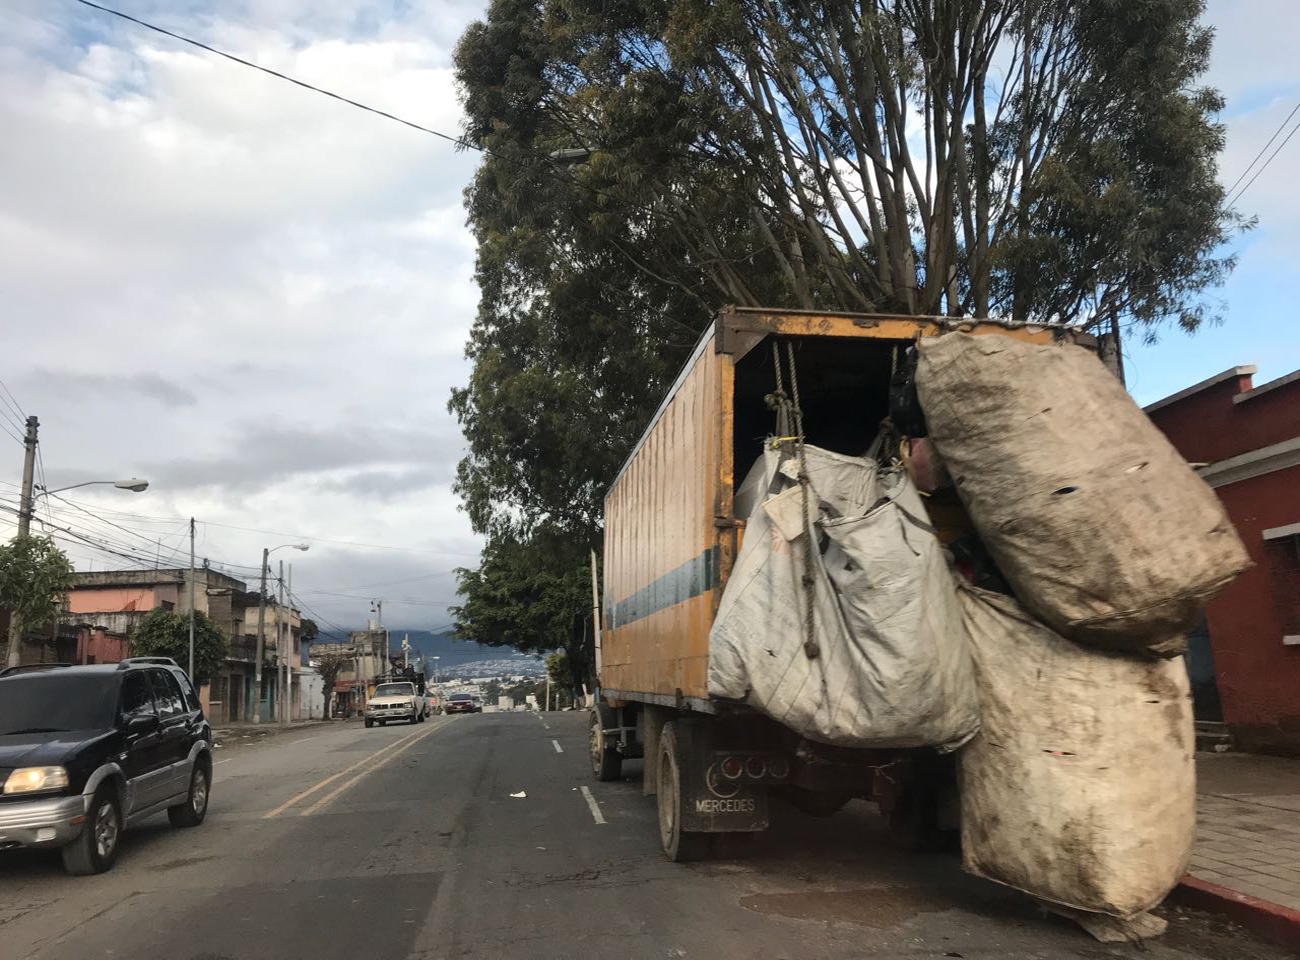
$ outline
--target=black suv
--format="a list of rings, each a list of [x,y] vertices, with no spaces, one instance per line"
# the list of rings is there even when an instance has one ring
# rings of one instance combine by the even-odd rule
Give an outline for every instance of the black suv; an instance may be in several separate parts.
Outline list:
[[[212,776],[211,730],[190,680],[172,659],[145,656],[103,666],[33,665],[0,670],[0,850],[22,847],[60,848],[65,869],[76,875],[99,873],[112,867],[123,828],[166,809],[173,826],[198,826],[206,816]]]

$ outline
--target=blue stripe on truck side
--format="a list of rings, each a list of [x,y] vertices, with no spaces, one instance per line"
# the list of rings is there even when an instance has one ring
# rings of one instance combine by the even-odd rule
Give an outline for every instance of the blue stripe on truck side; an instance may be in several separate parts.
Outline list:
[[[615,629],[697,596],[719,585],[719,550],[715,545],[675,568],[606,610],[606,629]]]

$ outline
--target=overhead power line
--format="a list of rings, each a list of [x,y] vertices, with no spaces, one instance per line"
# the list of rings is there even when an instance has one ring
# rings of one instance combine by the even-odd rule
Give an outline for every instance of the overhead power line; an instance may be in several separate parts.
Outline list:
[[[370,113],[469,149],[483,152],[483,148],[466,140],[408,120],[383,110],[368,105],[219,49],[207,44],[90,0],[75,0],[83,5],[136,24],[150,30],[245,66]]]
[[[1281,132],[1286,125],[1300,108],[1300,101],[1277,127],[1270,138],[1260,149],[1251,161],[1238,177],[1234,183],[1225,190],[1225,194],[1230,196],[1245,177],[1249,174],[1256,163]]]
[[[1300,128],[1300,122],[1298,122],[1278,145],[1250,179],[1246,182],[1229,202],[1229,206],[1235,205],[1250,187],[1267,168],[1271,162]],[[1300,109],[1300,103],[1296,106]]]

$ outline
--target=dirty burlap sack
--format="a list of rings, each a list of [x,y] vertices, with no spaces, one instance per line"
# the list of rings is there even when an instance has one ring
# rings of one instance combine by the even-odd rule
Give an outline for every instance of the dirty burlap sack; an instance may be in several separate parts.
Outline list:
[[[1129,919],[1157,905],[1185,873],[1195,829],[1194,736],[1188,677],[1182,659],[1145,660],[1085,647],[1060,637],[1028,615],[1011,597],[961,586],[959,599],[974,658],[981,705],[981,731],[960,753],[960,789],[963,865],[966,870],[1065,907]]]
[[[1185,650],[1184,635],[1197,625],[1209,600],[1251,563],[1239,538],[1216,496],[1130,398],[1116,378],[1089,352],[1077,346],[1028,344],[1002,336],[953,333],[919,341],[918,391],[932,438],[985,545],[1021,602],[1062,635],[1090,645],[1146,655],[1176,656]]]
[[[809,512],[805,515],[797,461],[767,450],[736,495],[749,509],[741,548],[724,591],[710,634],[708,689],[712,697],[744,702],[806,738],[838,746],[892,748],[931,746],[952,750],[966,742],[978,727],[976,688],[953,578],[915,487],[903,471],[879,471],[875,462],[808,446]],[[808,656],[805,615],[811,601],[817,656]],[[811,569],[806,569],[808,537],[814,537]]]

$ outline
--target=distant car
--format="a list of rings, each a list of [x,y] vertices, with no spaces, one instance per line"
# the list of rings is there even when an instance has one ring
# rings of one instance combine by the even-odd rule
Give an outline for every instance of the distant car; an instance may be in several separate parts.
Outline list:
[[[444,706],[444,712],[448,714],[457,713],[482,713],[482,706],[476,702],[471,694],[465,693],[454,693],[447,696]]]
[[[122,830],[165,809],[174,827],[195,827],[205,820],[212,782],[211,730],[190,680],[172,659],[144,656],[102,666],[38,665],[0,670],[0,850],[21,847],[60,849],[65,870],[75,875],[99,874],[114,865]]]
[[[402,720],[411,723],[423,722],[427,715],[426,703],[422,695],[418,693],[413,682],[389,682],[378,684],[364,708],[364,726],[370,728],[377,722],[382,726],[391,720]]]

